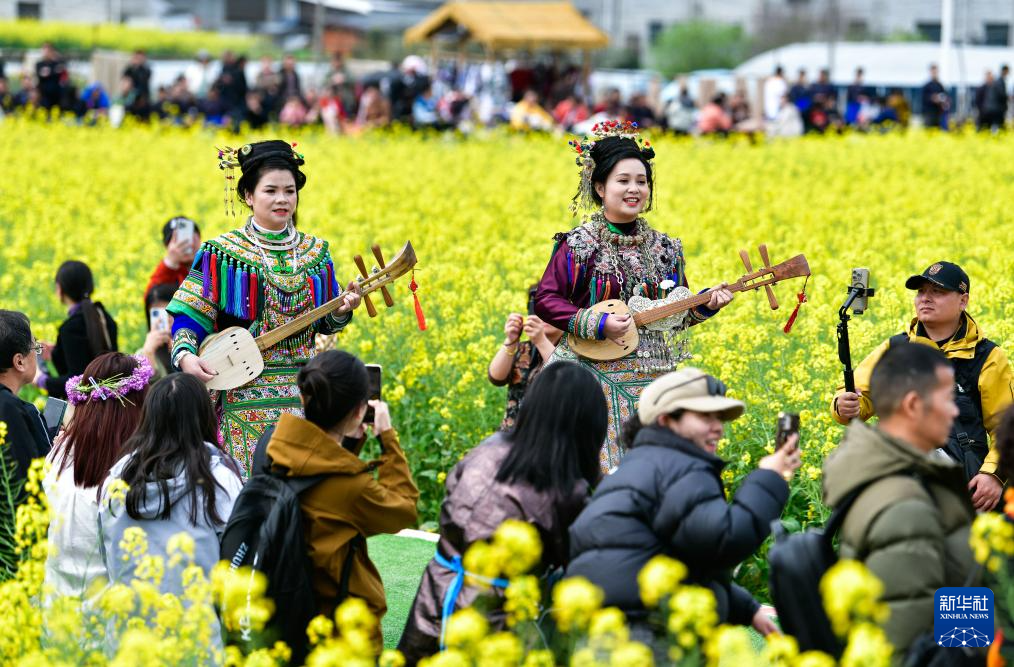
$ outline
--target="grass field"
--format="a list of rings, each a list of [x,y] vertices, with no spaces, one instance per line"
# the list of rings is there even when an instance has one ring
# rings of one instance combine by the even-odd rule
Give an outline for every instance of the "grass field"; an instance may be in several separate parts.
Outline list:
[[[370,557],[380,571],[387,597],[388,611],[382,622],[385,646],[392,648],[397,645],[413,602],[423,571],[435,553],[435,543],[419,539],[389,535],[379,535],[368,539],[368,549]]]

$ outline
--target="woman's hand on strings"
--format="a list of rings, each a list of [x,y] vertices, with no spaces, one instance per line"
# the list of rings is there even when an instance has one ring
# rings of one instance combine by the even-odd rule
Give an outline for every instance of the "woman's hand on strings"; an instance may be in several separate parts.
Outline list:
[[[609,314],[606,320],[603,330],[606,338],[621,346],[625,346],[625,337],[631,329],[632,319],[629,314]]]
[[[356,281],[352,281],[347,286],[346,291],[342,294],[343,304],[338,308],[337,313],[341,314],[350,312],[359,306],[362,300],[361,288]]]
[[[733,294],[728,288],[728,283],[723,282],[719,285],[711,289],[709,302],[706,307],[714,311],[720,310],[730,303],[733,299]]]

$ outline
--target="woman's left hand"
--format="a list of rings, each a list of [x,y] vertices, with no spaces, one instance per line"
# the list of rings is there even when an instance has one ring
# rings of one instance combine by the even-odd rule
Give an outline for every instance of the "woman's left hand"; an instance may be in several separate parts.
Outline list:
[[[343,300],[343,304],[338,308],[337,312],[341,314],[350,312],[359,306],[362,300],[362,297],[359,284],[353,280],[348,285],[342,296]]]
[[[733,300],[733,294],[728,288],[728,283],[723,283],[712,288],[709,301],[706,308],[716,311],[723,308]]]

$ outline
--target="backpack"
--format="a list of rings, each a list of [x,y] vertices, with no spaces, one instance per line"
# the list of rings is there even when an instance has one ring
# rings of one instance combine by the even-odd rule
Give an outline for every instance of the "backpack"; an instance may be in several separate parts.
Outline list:
[[[769,571],[769,590],[782,629],[797,640],[800,652],[811,650],[822,651],[838,659],[846,647],[833,631],[825,610],[819,584],[823,576],[839,559],[832,541],[839,531],[852,504],[869,486],[888,477],[907,474],[898,472],[870,480],[849,493],[834,510],[823,528],[810,529],[801,533],[789,534],[778,518],[771,523],[774,541],[768,553]],[[914,470],[906,473],[918,477]]]
[[[275,614],[260,636],[253,638],[247,629],[231,639],[248,649],[272,646],[275,641],[283,641],[292,649],[291,664],[303,664],[307,650],[307,625],[319,611],[312,584],[312,566],[305,541],[299,495],[322,480],[326,475],[290,478],[272,471],[266,454],[255,455],[252,476],[246,483],[237,499],[221,539],[220,558],[229,562],[232,570],[246,565],[264,574],[268,581],[266,596],[274,602]],[[365,540],[358,534],[352,541],[343,567],[338,604],[347,596],[351,562],[357,550]],[[271,431],[267,431],[258,443],[256,453],[265,452]]]

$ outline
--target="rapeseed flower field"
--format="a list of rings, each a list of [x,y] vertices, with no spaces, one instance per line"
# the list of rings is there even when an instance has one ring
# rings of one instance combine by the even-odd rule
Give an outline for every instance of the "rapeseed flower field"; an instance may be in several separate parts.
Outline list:
[[[783,308],[772,313],[762,292],[742,294],[716,318],[692,331],[693,363],[720,376],[748,406],[747,416],[732,425],[719,452],[732,462],[725,474],[732,485],[755,466],[773,441],[775,416],[779,410],[801,411],[804,461],[785,517],[798,526],[827,518],[820,500],[820,464],[842,434],[826,409],[841,376],[834,343],[837,314],[853,266],[869,267],[878,292],[866,314],[853,319],[851,330],[855,363],[885,337],[903,330],[913,311],[904,278],[943,258],[961,263],[972,278],[970,310],[989,336],[1011,351],[1014,308],[1009,298],[1014,274],[1010,209],[1014,200],[1014,137],[955,134],[902,133],[809,138],[781,143],[716,142],[656,137],[656,208],[647,216],[651,224],[683,240],[692,289],[738,278],[744,271],[736,253],[745,247],[758,265],[757,244],[767,243],[774,263],[804,252],[814,273],[807,284],[808,299],[790,335],[781,332],[803,284],[800,279],[775,287]],[[445,473],[469,449],[499,426],[505,395],[486,380],[486,365],[500,343],[506,314],[525,311],[527,286],[539,279],[552,250],[552,234],[578,224],[566,209],[579,179],[564,137],[495,134],[474,139],[394,131],[349,138],[308,131],[286,135],[306,157],[307,187],[301,192],[299,227],[330,240],[339,275],[347,280],[357,274],[351,258],[379,242],[389,257],[409,238],[420,256],[416,277],[429,328],[419,332],[406,279],[395,285],[395,307],[370,320],[362,308],[337,344],[384,368],[384,388],[423,494],[423,517],[430,523],[436,518]],[[258,139],[160,127],[84,128],[12,118],[0,128],[0,305],[29,313],[38,338],[52,341],[65,313],[52,292],[56,267],[67,258],[85,260],[96,274],[96,295],[120,323],[122,350],[139,349],[145,332],[144,285],[162,254],[158,230],[167,219],[180,213],[197,219],[207,239],[238,224],[223,212],[224,183],[214,147]],[[756,591],[764,588],[762,559],[742,569],[739,577]]]

